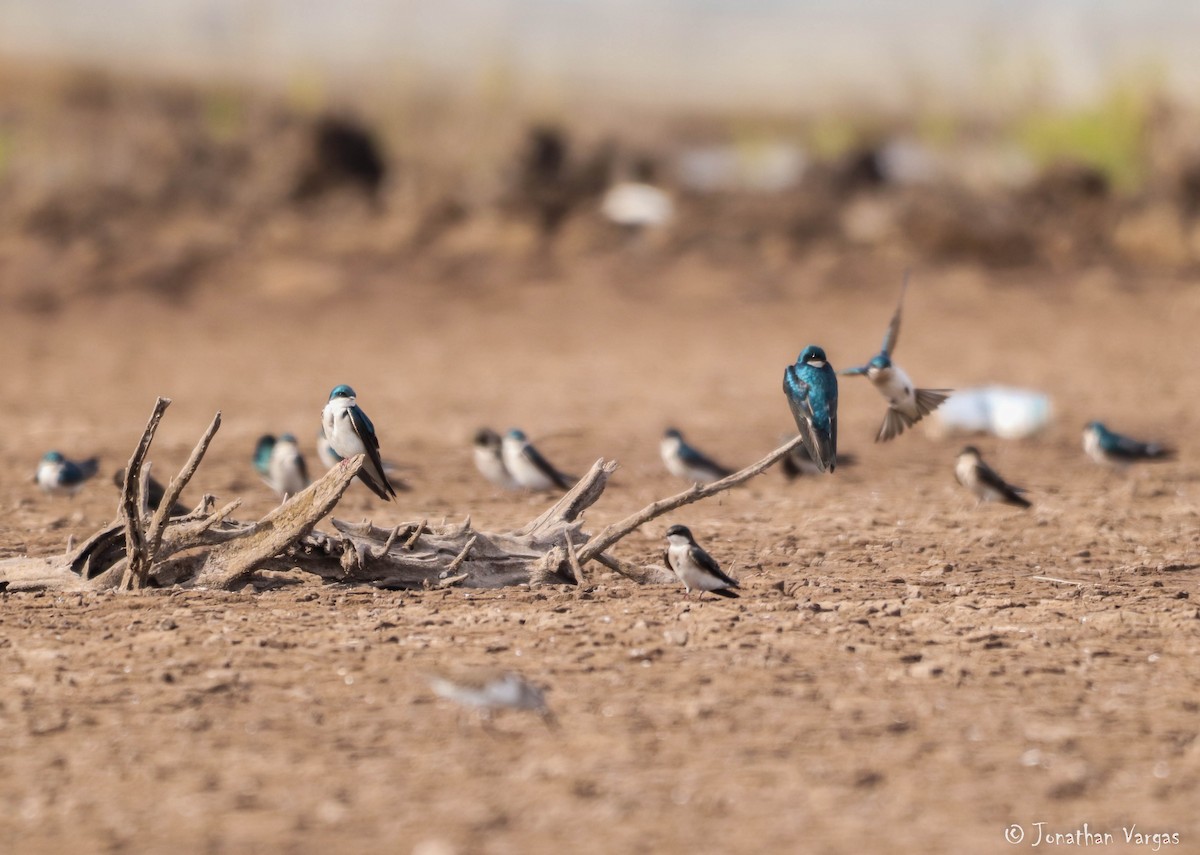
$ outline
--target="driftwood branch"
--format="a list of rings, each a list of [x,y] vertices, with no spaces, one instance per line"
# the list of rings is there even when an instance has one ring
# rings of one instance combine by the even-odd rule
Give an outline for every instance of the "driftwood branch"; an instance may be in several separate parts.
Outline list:
[[[655,502],[622,520],[607,527],[589,541],[579,552],[578,557],[581,565],[596,558],[626,536],[646,523],[664,514],[683,506],[712,496],[739,485],[760,474],[776,463],[802,443],[801,437],[797,436],[756,463],[722,479],[703,486],[697,484],[681,493]]]
[[[124,589],[142,588],[145,584],[150,570],[150,555],[146,538],[143,509],[147,494],[143,482],[143,469],[146,457],[158,426],[171,400],[158,397],[146,427],[126,467],[122,493],[121,512],[125,519],[126,554],[129,560],[120,586]]]
[[[364,464],[362,455],[342,461],[314,483],[255,522],[240,522],[231,518],[241,499],[230,501],[218,510],[208,494],[192,512],[172,517],[169,510],[197,472],[222,421],[218,412],[152,515],[146,505],[150,445],[169,400],[159,399],[125,471],[119,518],[62,555],[0,561],[0,582],[10,590],[75,590],[180,585],[228,589],[238,587],[265,571],[300,571],[330,581],[396,588],[466,587],[491,588],[520,584],[587,584],[589,560],[640,583],[668,582],[674,575],[656,564],[646,567],[624,561],[607,551],[638,527],[674,509],[730,489],[765,471],[801,442],[797,437],[755,464],[722,480],[656,502],[593,536],[583,530],[583,515],[603,494],[617,462],[599,459],[584,477],[538,517],[513,532],[490,532],[474,529],[469,515],[460,523],[431,524],[425,519],[380,527],[369,521],[350,523],[331,518],[332,534],[315,528],[333,510]]]

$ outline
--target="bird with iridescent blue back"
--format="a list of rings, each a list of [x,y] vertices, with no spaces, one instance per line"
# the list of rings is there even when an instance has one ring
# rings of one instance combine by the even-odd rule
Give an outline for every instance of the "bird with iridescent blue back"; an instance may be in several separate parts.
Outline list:
[[[519,486],[528,490],[543,491],[553,489],[568,490],[577,479],[561,472],[548,461],[527,438],[523,431],[514,428],[509,430],[502,439],[501,450],[503,462],[509,473]]]
[[[33,480],[46,492],[56,494],[74,495],[82,486],[84,482],[96,474],[98,467],[98,459],[94,457],[78,462],[70,460],[57,451],[50,451],[44,455],[39,464]]]
[[[665,432],[660,443],[660,454],[667,469],[674,475],[691,483],[707,484],[733,474],[732,470],[716,462],[688,443],[680,431],[674,428],[668,428]]]
[[[1085,426],[1083,434],[1083,447],[1088,456],[1097,463],[1123,469],[1131,464],[1146,461],[1160,461],[1170,458],[1175,453],[1172,449],[1160,443],[1139,441],[1112,431],[1099,421],[1091,421]]]
[[[838,394],[837,377],[822,348],[816,345],[809,345],[802,351],[794,365],[786,367],[783,382],[783,390],[803,441],[820,472],[834,472],[837,461],[837,414]]]
[[[378,440],[373,423],[366,414],[357,404],[355,391],[343,383],[332,390],[322,413],[322,425],[324,434],[335,454],[342,458],[350,458],[358,454],[364,454],[366,458],[359,472],[359,479],[380,498],[387,501],[395,497],[396,491],[388,479],[381,460]]]
[[[864,375],[888,402],[888,410],[876,437],[876,442],[886,442],[896,437],[941,405],[953,391],[949,389],[928,389],[916,388],[904,370],[892,361],[892,354],[897,344],[903,303],[908,283],[908,275],[906,272],[899,302],[886,332],[881,351],[865,365],[843,370],[841,374],[848,376]]]

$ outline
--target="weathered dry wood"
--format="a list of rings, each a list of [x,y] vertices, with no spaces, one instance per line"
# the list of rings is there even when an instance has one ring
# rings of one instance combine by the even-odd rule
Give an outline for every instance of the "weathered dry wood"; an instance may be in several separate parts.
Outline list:
[[[149,574],[151,557],[146,543],[142,503],[146,494],[142,481],[144,463],[155,433],[166,409],[171,403],[170,399],[158,397],[150,417],[137,446],[126,467],[120,508],[125,520],[126,554],[130,559],[120,586],[124,589],[142,588]]]
[[[622,520],[607,527],[587,543],[579,552],[579,562],[584,564],[600,555],[623,538],[646,523],[677,508],[717,494],[740,484],[762,473],[802,443],[801,437],[797,436],[756,463],[722,479],[703,486],[698,484],[674,496],[654,502]]]
[[[276,508],[242,536],[209,549],[195,579],[195,585],[228,588],[240,582],[263,562],[286,551],[294,542],[308,534],[322,518],[329,514],[364,464],[365,456],[360,454],[340,462],[314,483]]]
[[[606,488],[608,479],[618,468],[617,461],[606,461],[602,458],[597,460],[586,475],[578,482],[553,505],[534,520],[514,533],[519,536],[524,535],[536,536],[543,529],[552,531],[563,522],[573,522],[598,500]]]
[[[176,477],[171,480],[166,488],[163,498],[150,521],[146,536],[149,551],[152,556],[156,553],[161,543],[166,524],[171,515],[171,510],[178,500],[182,492],[196,472],[221,424],[221,412],[218,410],[206,431],[192,451],[187,461]]]

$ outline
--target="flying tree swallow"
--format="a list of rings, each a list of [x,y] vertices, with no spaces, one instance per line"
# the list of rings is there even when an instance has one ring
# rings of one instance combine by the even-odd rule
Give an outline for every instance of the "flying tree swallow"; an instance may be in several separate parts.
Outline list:
[[[783,381],[783,390],[803,441],[819,471],[833,473],[837,462],[837,404],[838,398],[837,377],[822,348],[815,345],[809,345],[802,351],[795,364],[786,368]]]
[[[73,495],[80,489],[84,482],[96,474],[98,467],[98,458],[94,457],[78,462],[69,460],[57,451],[49,451],[40,461],[33,480],[45,491],[52,494]]]
[[[1088,456],[1097,463],[1123,469],[1133,463],[1144,461],[1166,460],[1173,456],[1174,451],[1163,444],[1142,442],[1109,430],[1106,426],[1098,421],[1091,421],[1085,426],[1083,434],[1083,447]]]
[[[664,434],[660,444],[660,451],[663,462],[670,473],[691,483],[706,484],[716,481],[733,474],[732,470],[714,461],[686,442],[679,430],[670,427]]]
[[[690,529],[682,525],[672,525],[665,533],[668,544],[663,560],[685,586],[685,595],[689,597],[693,589],[700,590],[700,600],[707,591],[730,599],[740,596],[732,588],[739,588],[739,583],[723,572],[717,562],[702,548],[695,541]]]
[[[373,424],[364,411],[356,404],[356,393],[349,385],[342,384],[335,387],[331,392],[322,414],[323,432],[335,454],[344,459],[359,454],[366,454],[366,459],[359,473],[359,477],[367,487],[386,502],[395,497],[396,491],[386,476],[380,456],[379,445]]]
[[[501,448],[503,462],[509,473],[518,485],[523,488],[536,491],[544,491],[556,488],[563,490],[569,489],[575,479],[559,471],[545,459],[529,441],[523,431],[513,428],[503,438]]]
[[[455,702],[467,708],[476,710],[485,723],[489,721],[494,711],[504,708],[535,711],[549,725],[555,725],[555,718],[546,703],[543,691],[520,675],[513,672],[485,670],[453,676],[443,675],[431,675],[428,680],[432,689],[438,696]]]
[[[976,508],[984,501],[996,501],[1024,508],[1031,508],[1031,503],[1021,495],[1025,490],[1009,484],[983,461],[979,452],[974,446],[967,446],[958,455],[955,470],[957,480],[978,497]]]
[[[499,434],[492,429],[484,427],[476,432],[473,443],[473,455],[475,466],[488,481],[501,488],[514,489],[520,486],[510,473],[504,462],[502,450],[503,442]]]
[[[296,438],[293,434],[285,433],[277,439],[271,435],[265,435],[258,440],[254,456],[254,464],[266,484],[282,498],[293,496],[304,490],[310,483],[305,462],[300,452]]]
[[[893,439],[943,403],[952,390],[946,389],[918,389],[899,365],[892,362],[892,354],[897,344],[904,298],[907,289],[908,277],[906,273],[899,302],[886,332],[881,351],[865,365],[844,370],[841,374],[849,376],[864,375],[888,402],[889,407],[876,438],[876,442],[885,442]]]

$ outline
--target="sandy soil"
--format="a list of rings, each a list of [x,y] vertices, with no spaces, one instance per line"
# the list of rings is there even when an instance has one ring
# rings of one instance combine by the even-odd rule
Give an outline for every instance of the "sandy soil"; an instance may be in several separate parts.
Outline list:
[[[744,586],[740,601],[684,602],[679,589],[602,576],[590,590],[384,592],[304,582],[230,594],[188,590],[102,595],[0,594],[4,676],[0,690],[0,848],[12,852],[684,852],[1021,852],[1042,832],[1106,831],[1123,852],[1126,832],[1178,834],[1176,851],[1200,851],[1200,652],[1199,397],[1194,338],[1200,292],[1191,282],[1121,279],[1107,272],[1001,279],[951,267],[918,274],[897,356],[923,385],[960,387],[1001,380],[1051,392],[1058,417],[1047,435],[1025,443],[977,442],[1000,472],[1031,490],[1033,511],[975,505],[951,475],[960,439],[934,440],[919,431],[884,447],[870,442],[884,407],[864,381],[843,381],[841,446],[860,460],[830,477],[787,484],[777,472],[652,524],[617,548],[627,560],[655,562],[669,522],[685,522]],[[175,398],[152,454],[160,474],[177,468],[216,408],[226,419],[196,487],[246,501],[245,518],[273,504],[248,464],[255,436],[266,431],[312,435],[328,388],[350,381],[414,489],[392,507],[355,488],[337,515],[387,522],[469,514],[481,528],[514,527],[540,512],[547,499],[495,493],[471,468],[468,439],[477,425],[522,426],[561,467],[581,472],[601,454],[623,465],[587,524],[594,529],[678,488],[656,458],[660,430],[673,423],[721,460],[746,464],[772,448],[791,421],[778,387],[783,368],[807,342],[821,342],[839,367],[873,354],[892,309],[900,269],[885,265],[841,283],[801,262],[767,286],[724,272],[633,258],[611,263],[559,264],[535,277],[461,288],[376,276],[297,299],[247,281],[195,292],[181,304],[128,296],[76,300],[46,314],[9,314],[0,343],[9,403],[1,412],[0,556],[55,551],[112,517],[117,494],[106,477],[127,458],[157,393]],[[513,668],[545,687],[562,729],[517,712],[501,716],[493,733],[431,694],[423,675],[468,665]],[[1081,455],[1078,428],[1090,417],[1179,446],[1179,459],[1124,478],[1098,470]],[[38,456],[52,446],[74,456],[100,454],[104,475],[73,500],[44,496],[29,482]],[[1018,847],[1003,838],[1013,822],[1027,835]]]

